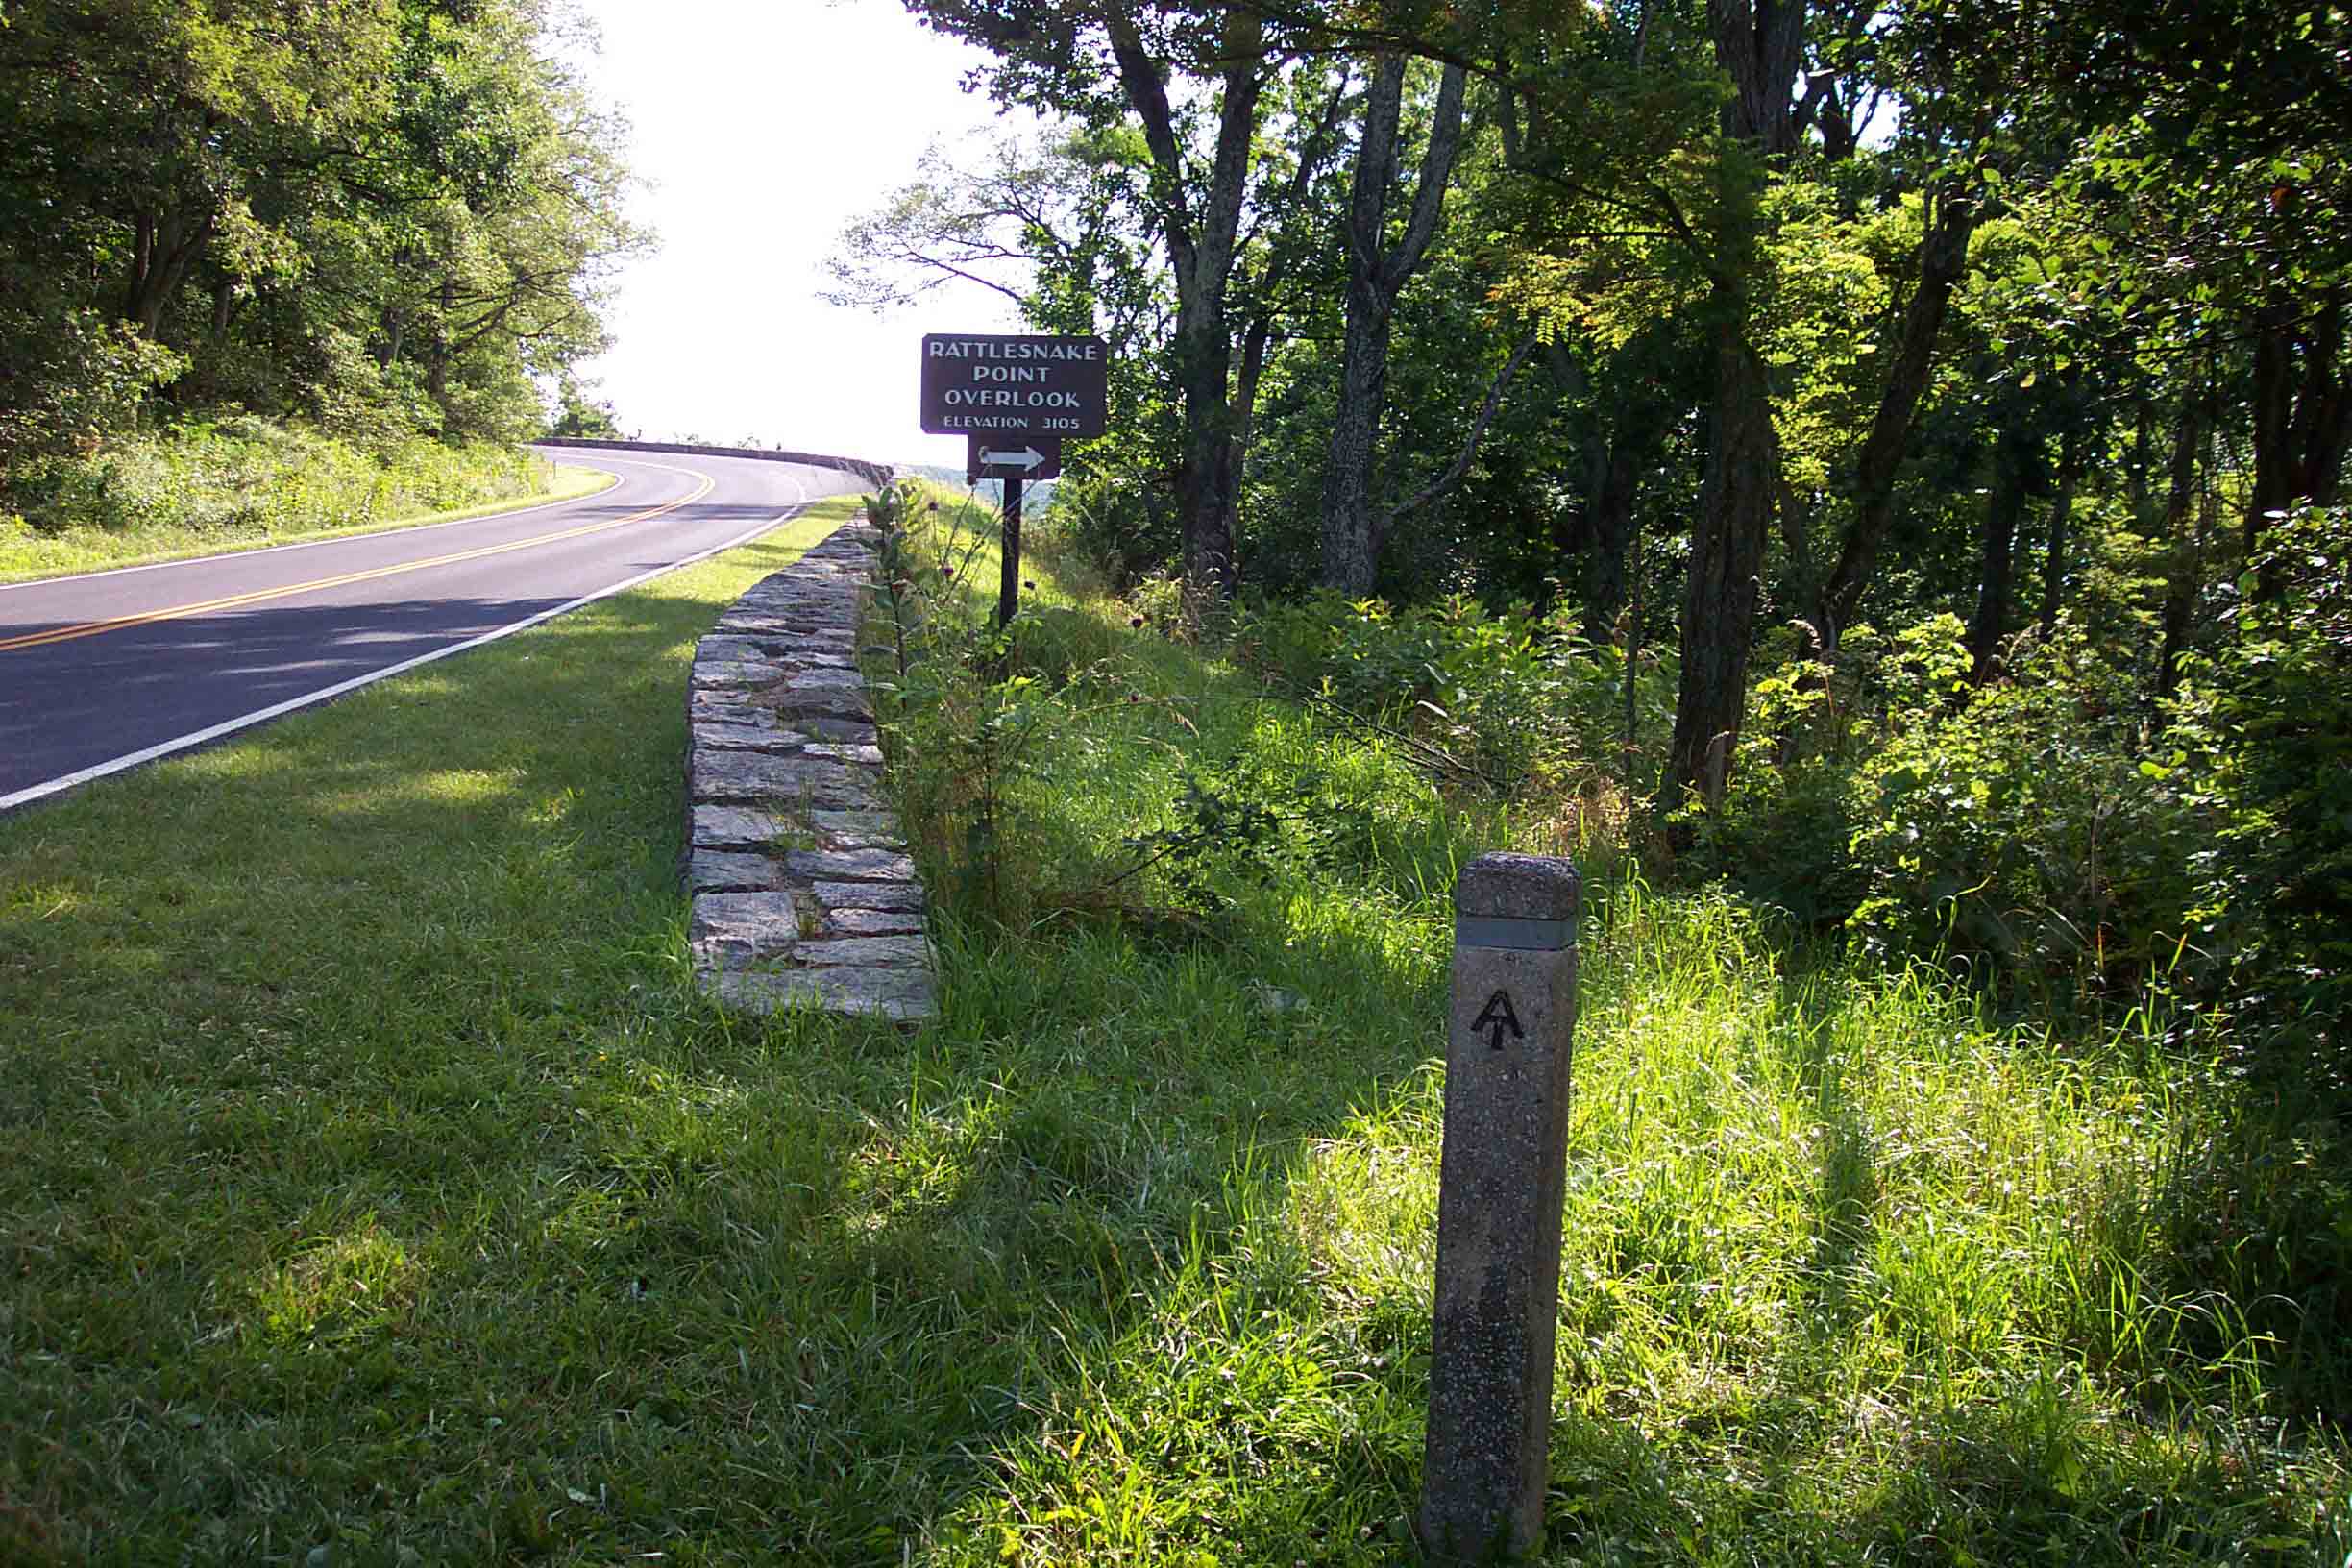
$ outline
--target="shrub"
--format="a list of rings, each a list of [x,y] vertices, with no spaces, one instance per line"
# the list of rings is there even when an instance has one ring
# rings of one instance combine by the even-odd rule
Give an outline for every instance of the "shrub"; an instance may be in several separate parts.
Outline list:
[[[2177,748],[2151,772],[2178,772],[2216,825],[2190,856],[2196,884],[2200,939],[2228,976],[2233,1007],[2302,1053],[2340,1088],[2352,1088],[2352,1064],[2340,1059],[2352,1012],[2352,508],[2313,508],[2275,523],[2253,568],[2237,584],[2236,638],[2208,662],[2194,664],[2181,705]]]
[[[1623,742],[1624,657],[1614,646],[1590,641],[1563,615],[1542,617],[1523,604],[1493,611],[1462,594],[1398,613],[1380,600],[1350,601],[1325,590],[1301,600],[1261,608],[1242,628],[1245,640],[1263,665],[1360,714],[1384,720],[1445,747],[1488,781],[1506,789],[1560,783],[1592,772],[1613,772]],[[1671,698],[1665,671],[1645,671],[1636,695],[1638,718],[1654,721]]]
[[[135,428],[147,394],[180,375],[187,362],[177,354],[145,338],[135,328],[87,309],[38,310],[0,302],[0,474],[29,459],[92,451],[102,439]],[[0,276],[0,284],[23,281]]]
[[[886,639],[895,667],[872,683],[880,699],[880,724],[894,750],[894,773],[932,887],[967,912],[1008,926],[1027,920],[1039,894],[1038,868],[1051,863],[1052,815],[1026,807],[1049,741],[1123,694],[1104,654],[1111,635],[1080,613],[1061,608],[1026,609],[1006,628],[993,625],[993,596],[972,581],[990,541],[967,527],[970,508],[931,511],[922,489],[908,480],[868,501],[868,514],[887,528],[883,583],[873,612],[887,624],[870,644]]]
[[[1849,928],[1865,952],[1886,959],[1942,951],[1991,966],[1990,978],[2079,976],[2127,987],[2170,965],[2180,954],[2192,892],[2188,870],[2196,816],[2178,790],[2140,764],[2133,730],[2136,702],[2126,677],[2096,657],[2081,634],[2064,626],[2049,642],[2017,649],[2013,678],[1979,689],[1966,684],[1970,660],[1958,620],[1946,614],[1896,636],[1880,670],[1891,727],[1855,769],[1851,854],[1863,890]]]

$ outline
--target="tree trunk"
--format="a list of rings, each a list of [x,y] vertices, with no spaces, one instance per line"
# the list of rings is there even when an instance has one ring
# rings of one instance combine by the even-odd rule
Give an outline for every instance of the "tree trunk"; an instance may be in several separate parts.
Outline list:
[[[1140,122],[1152,162],[1151,201],[1159,218],[1176,285],[1177,306],[1171,347],[1174,376],[1184,406],[1177,498],[1189,610],[1195,615],[1229,599],[1237,579],[1235,543],[1241,453],[1232,400],[1233,344],[1226,301],[1244,207],[1266,64],[1263,16],[1237,7],[1226,15],[1217,130],[1207,184],[1196,205],[1187,180],[1187,157],[1162,67],[1151,58],[1131,13],[1114,7],[1105,17],[1121,86]]]
[[[1779,468],[1766,369],[1749,339],[1752,284],[1763,266],[1761,198],[1766,175],[1761,164],[1738,156],[1727,158],[1720,176],[1726,243],[1712,260],[1709,334],[1717,383],[1699,516],[1694,524],[1680,639],[1681,663],[1675,729],[1660,783],[1660,805],[1675,804],[1684,790],[1696,789],[1711,807],[1720,803],[1744,708],[1751,638]],[[1715,61],[1732,80],[1733,95],[1723,110],[1723,139],[1765,159],[1786,157],[1797,139],[1792,92],[1803,45],[1806,0],[1708,0]]]
[[[1601,470],[1584,507],[1584,534],[1592,553],[1586,576],[1588,616],[1595,626],[1611,625],[1626,600],[1629,555],[1640,474],[1647,461],[1651,445],[1648,428],[1627,429],[1637,423],[1629,415],[1621,419],[1616,436],[1604,450]]]
[[[2012,616],[2014,600],[2015,542],[2036,461],[2033,439],[2012,430],[2003,432],[1997,445],[1994,480],[1981,529],[1980,590],[1977,604],[1965,637],[1972,655],[1972,681],[1980,685],[1990,680]]]
[[[2198,450],[2205,438],[2205,401],[2201,387],[2184,395],[2170,469],[2164,527],[2168,546],[2167,592],[2162,614],[2162,642],[2156,674],[2158,701],[2167,703],[2178,690],[2181,659],[2192,632],[2194,607],[2202,587],[2202,539],[2193,526],[2196,490]]]
[[[1899,346],[1870,429],[1859,453],[1854,480],[1852,516],[1840,543],[1837,560],[1814,605],[1814,622],[1825,652],[1834,652],[1873,576],[1876,555],[1892,520],[1894,488],[1932,371],[1934,352],[1953,289],[1966,268],[1968,242],[1975,224],[1975,208],[1947,194],[1921,237],[1921,280],[1905,310]]]
[[[2251,559],[2268,518],[2304,502],[2330,502],[2338,493],[2348,444],[2352,446],[2352,385],[2338,370],[2345,334],[2341,294],[2332,293],[2313,314],[2299,315],[2299,302],[2273,302],[2257,312],[2252,379],[2254,475],[2243,523],[2243,548]]]
[[[1696,789],[1710,807],[1720,803],[1743,714],[1752,626],[1760,587],[1760,571],[1773,513],[1771,478],[1779,471],[1765,366],[1747,340],[1747,300],[1719,283],[1713,347],[1717,384],[1700,507],[1692,537],[1680,643],[1681,661],[1675,727],[1660,791],[1666,800],[1684,789]]]
[[[1189,309],[1181,308],[1173,346],[1178,387],[1183,403],[1183,434],[1177,486],[1188,598],[1195,614],[1227,600],[1236,586],[1235,540],[1238,487],[1238,452],[1230,395],[1232,346],[1221,291],[1216,298],[1195,299]]]
[[[1658,399],[1637,393],[1618,401],[1612,424],[1594,416],[1587,421],[1582,445],[1585,486],[1579,505],[1557,512],[1552,533],[1553,548],[1563,557],[1585,556],[1582,570],[1585,624],[1601,632],[1613,625],[1628,600],[1629,555],[1633,546],[1634,517],[1642,475],[1653,466],[1659,442],[1675,411]],[[1551,374],[1564,396],[1582,401],[1590,395],[1589,378],[1565,349],[1555,343],[1546,350]]]
[[[216,218],[211,213],[192,223],[178,214],[140,213],[134,221],[134,247],[124,295],[124,319],[133,323],[150,339],[159,338],[163,315],[179,290],[191,265],[202,254],[212,233]]]
[[[1338,398],[1327,452],[1321,525],[1321,582],[1354,599],[1370,595],[1376,578],[1378,547],[1374,527],[1371,479],[1379,427],[1384,404],[1391,315],[1390,302],[1380,299],[1363,279],[1350,279]]]
[[[2054,634],[2063,604],[2064,585],[2069,569],[2070,514],[2083,465],[2083,439],[2077,434],[2069,434],[2064,441],[2057,486],[2048,514],[2043,589],[2039,620],[2042,636],[2046,639]]]
[[[1322,581],[1354,598],[1372,591],[1383,539],[1371,494],[1375,453],[1383,417],[1395,301],[1418,266],[1433,234],[1459,138],[1465,77],[1460,66],[1446,67],[1408,230],[1394,249],[1384,244],[1389,191],[1397,177],[1399,131],[1407,61],[1391,55],[1377,61],[1367,80],[1365,108],[1344,232],[1348,268],[1340,391],[1327,455],[1321,524]]]

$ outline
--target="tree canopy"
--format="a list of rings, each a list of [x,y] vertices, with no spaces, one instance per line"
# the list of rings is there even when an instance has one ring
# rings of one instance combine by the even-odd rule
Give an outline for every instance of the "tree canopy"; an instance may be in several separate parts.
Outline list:
[[[622,218],[617,126],[591,104],[559,58],[550,14],[537,0],[355,0],[331,7],[274,0],[93,5],[74,0],[19,0],[0,12],[0,468],[47,450],[75,450],[156,405],[170,413],[222,408],[315,418],[332,428],[512,439],[541,422],[536,384],[602,344],[598,309],[611,262],[646,240]]]
[[[982,271],[1043,328],[1111,332],[1125,358],[1112,434],[1071,453],[1060,502],[1070,526],[1124,581],[1168,571],[1199,608],[1290,600],[1321,584],[1401,614],[1502,615],[1619,660],[1623,718],[1605,770],[1682,853],[1720,867],[1755,822],[1827,811],[1749,860],[1812,842],[1831,863],[1866,853],[1934,863],[1876,830],[1924,833],[1885,733],[1991,702],[2030,682],[2096,716],[2097,776],[2158,819],[2183,796],[2165,736],[2207,738],[2213,769],[2253,733],[2238,651],[2307,576],[2276,533],[2340,551],[2352,387],[2345,321],[2352,14],[2340,8],[2137,0],[2057,8],[2002,0],[1609,0],[1594,7],[1378,0],[905,0],[910,12],[997,56],[986,88],[1055,117],[1045,143],[992,171],[935,166],[845,242],[849,293],[884,299]],[[2249,907],[2242,881],[2165,903],[2171,939],[2225,945],[2216,910]],[[1970,837],[1923,899],[1944,915],[2020,873],[1975,864]],[[1927,649],[1958,680],[1906,719],[1891,707]],[[1846,897],[1790,896],[1868,923],[1862,877]],[[1967,725],[1933,730],[1934,746],[1991,745]]]

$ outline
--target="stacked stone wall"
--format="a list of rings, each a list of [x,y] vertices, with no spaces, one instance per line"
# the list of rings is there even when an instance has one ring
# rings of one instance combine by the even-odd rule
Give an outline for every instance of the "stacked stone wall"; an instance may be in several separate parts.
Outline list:
[[[698,646],[690,686],[685,872],[693,909],[690,938],[699,984],[725,1004],[761,1012],[802,1005],[913,1023],[935,1015],[936,981],[927,936],[924,892],[881,789],[882,754],[856,646],[881,539],[877,529],[845,525],[792,567],[767,577],[745,594]]]

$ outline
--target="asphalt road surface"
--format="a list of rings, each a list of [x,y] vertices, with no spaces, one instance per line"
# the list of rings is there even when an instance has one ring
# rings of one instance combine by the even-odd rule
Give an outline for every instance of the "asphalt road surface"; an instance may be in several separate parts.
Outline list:
[[[618,474],[619,484],[596,495],[488,518],[0,587],[0,813],[220,737],[519,629],[766,532],[809,501],[864,488],[856,477],[836,469],[752,459],[568,448],[549,455]]]

